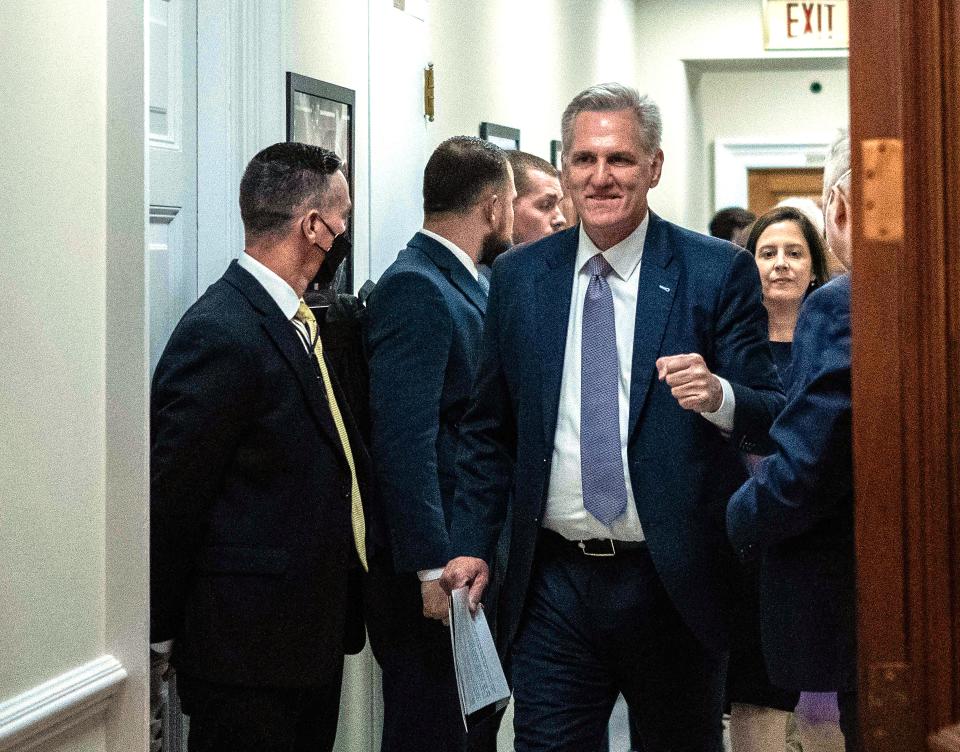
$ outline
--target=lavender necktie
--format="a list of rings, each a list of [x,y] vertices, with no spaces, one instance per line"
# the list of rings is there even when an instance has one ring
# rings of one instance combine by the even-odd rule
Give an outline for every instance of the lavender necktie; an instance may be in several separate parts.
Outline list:
[[[619,410],[619,372],[614,310],[612,294],[606,277],[613,269],[601,254],[596,254],[585,264],[590,276],[583,309],[581,356],[581,398],[580,441],[583,501],[585,510],[607,527],[626,510],[627,499],[621,449]]]

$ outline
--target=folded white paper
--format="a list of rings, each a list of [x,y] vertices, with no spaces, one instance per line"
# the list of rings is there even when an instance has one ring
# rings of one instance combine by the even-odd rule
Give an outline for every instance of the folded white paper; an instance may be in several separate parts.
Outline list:
[[[509,699],[510,692],[487,621],[481,607],[475,616],[470,613],[467,587],[452,592],[449,605],[449,622],[456,679],[464,725],[467,730],[481,720],[505,707]]]

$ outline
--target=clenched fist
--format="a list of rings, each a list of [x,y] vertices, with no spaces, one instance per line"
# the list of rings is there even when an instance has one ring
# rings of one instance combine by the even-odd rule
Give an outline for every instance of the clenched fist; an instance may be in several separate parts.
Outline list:
[[[719,409],[723,401],[723,390],[719,379],[708,369],[702,356],[696,353],[660,357],[656,362],[659,380],[671,387],[671,393],[682,408],[699,413],[712,413]]]

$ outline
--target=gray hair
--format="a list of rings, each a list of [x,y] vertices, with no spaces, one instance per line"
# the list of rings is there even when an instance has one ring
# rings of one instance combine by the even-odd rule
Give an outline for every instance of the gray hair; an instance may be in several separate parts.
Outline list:
[[[652,155],[659,150],[662,136],[662,120],[658,106],[646,95],[640,95],[635,89],[616,82],[593,85],[576,95],[564,111],[561,122],[561,133],[564,153],[568,152],[572,145],[574,124],[578,114],[585,112],[608,112],[628,110],[634,114],[639,126],[641,137],[641,145],[645,152]]]
[[[832,187],[845,181],[849,182],[851,171],[850,138],[847,129],[839,129],[837,135],[829,148],[824,167],[823,192],[822,199],[825,210],[828,198]]]

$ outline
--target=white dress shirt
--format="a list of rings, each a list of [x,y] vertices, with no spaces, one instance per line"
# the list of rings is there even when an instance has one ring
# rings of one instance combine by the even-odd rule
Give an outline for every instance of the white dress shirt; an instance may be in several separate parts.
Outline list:
[[[630,404],[630,391],[637,298],[641,261],[649,220],[649,213],[631,235],[602,254],[613,269],[607,277],[613,299],[619,372],[618,396],[621,454],[627,498],[627,510],[608,527],[584,509],[583,501],[580,445],[581,381],[581,358],[583,307],[590,276],[585,267],[591,257],[600,252],[581,225],[574,275],[551,469],[543,526],[571,540],[606,538],[625,541],[642,541],[645,537],[636,509],[630,476],[627,452],[627,438]],[[721,377],[724,399],[719,411],[702,415],[726,432],[733,429],[733,388]]]
[[[438,242],[451,251],[454,255],[464,266],[476,281],[479,276],[479,272],[477,265],[469,255],[455,244],[446,238],[436,233],[426,229],[421,229],[420,232],[426,236]]]
[[[290,285],[272,270],[245,252],[243,252],[238,259],[238,264],[252,275],[265,289],[270,296],[276,303],[287,319],[304,335],[300,338],[309,353],[309,348],[306,343],[310,340],[309,333],[304,323],[294,318],[299,308],[300,299]]]

